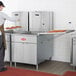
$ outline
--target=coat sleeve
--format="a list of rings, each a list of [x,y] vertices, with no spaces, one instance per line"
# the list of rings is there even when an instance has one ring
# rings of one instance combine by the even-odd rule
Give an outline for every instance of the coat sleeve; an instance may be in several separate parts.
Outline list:
[[[4,13],[1,13],[4,15],[2,15],[5,20],[10,20],[8,21],[16,22],[17,20],[13,17],[11,17]]]

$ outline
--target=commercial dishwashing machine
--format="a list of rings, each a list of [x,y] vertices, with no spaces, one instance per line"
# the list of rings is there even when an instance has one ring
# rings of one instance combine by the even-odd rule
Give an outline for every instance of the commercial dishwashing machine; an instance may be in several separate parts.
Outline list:
[[[38,35],[34,34],[12,34],[12,61],[15,62],[15,67],[17,62],[22,63],[31,64],[36,65],[36,69],[38,69],[38,64],[46,60],[49,60],[53,55],[53,35],[43,34],[36,34]]]

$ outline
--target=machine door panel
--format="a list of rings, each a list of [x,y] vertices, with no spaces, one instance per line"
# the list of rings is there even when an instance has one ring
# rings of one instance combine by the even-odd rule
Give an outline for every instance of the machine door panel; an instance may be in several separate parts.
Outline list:
[[[41,15],[40,12],[30,12],[30,31],[40,31],[41,29],[41,21],[40,23],[41,19]]]
[[[34,44],[29,43],[31,44],[25,43],[24,46],[24,55],[23,53],[24,58],[24,62],[27,63],[32,64],[36,64],[37,54],[37,46],[38,45]]]
[[[13,31],[19,32],[23,32],[28,31],[28,12],[20,12],[16,11],[18,12],[13,12],[12,14],[15,19],[17,20],[15,23],[16,26],[21,26],[21,28],[18,28]]]
[[[16,62],[23,62],[23,43],[12,43],[12,52],[13,56],[12,54],[13,58],[12,56],[13,59],[12,60]]]
[[[42,18],[41,23],[42,29],[41,27],[42,31],[49,31],[50,29],[50,20],[49,22],[50,18],[50,13],[48,12],[42,12],[42,16],[41,14]]]

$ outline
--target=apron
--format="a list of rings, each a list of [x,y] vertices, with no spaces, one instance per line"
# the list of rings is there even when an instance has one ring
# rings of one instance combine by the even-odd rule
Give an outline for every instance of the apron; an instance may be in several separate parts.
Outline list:
[[[6,45],[5,34],[4,30],[4,26],[3,23],[1,27],[0,25],[0,30],[2,33],[2,43],[5,49],[6,49]]]

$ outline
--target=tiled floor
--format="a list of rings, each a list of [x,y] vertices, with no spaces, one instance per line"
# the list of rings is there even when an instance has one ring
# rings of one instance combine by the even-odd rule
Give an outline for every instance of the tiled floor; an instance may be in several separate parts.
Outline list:
[[[70,67],[70,64],[65,62],[53,61],[46,61],[40,64],[39,65],[39,70],[38,71],[46,72],[56,74],[60,74],[60,75],[67,71],[72,70],[70,71],[75,71],[71,65]],[[17,63],[17,68],[21,68],[33,70],[36,70],[36,67],[33,65],[23,64]],[[8,65],[8,64],[9,63],[5,64]]]

